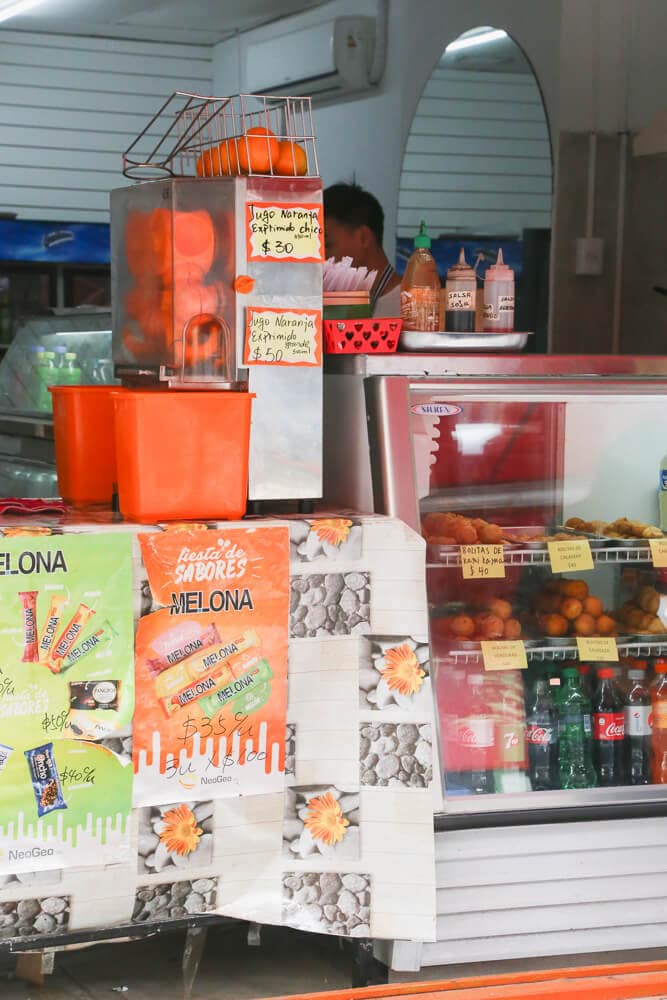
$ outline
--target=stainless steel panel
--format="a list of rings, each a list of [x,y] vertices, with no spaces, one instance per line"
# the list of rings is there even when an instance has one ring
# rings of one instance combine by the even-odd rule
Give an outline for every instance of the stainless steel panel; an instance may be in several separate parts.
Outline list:
[[[453,333],[439,331],[433,332],[402,330],[399,342],[401,350],[409,352],[430,353],[442,351],[452,352],[471,351],[518,351],[524,348],[531,333]]]
[[[399,518],[420,534],[419,503],[409,415],[410,397],[410,380],[406,378],[372,378],[366,380],[365,386],[369,425],[369,435],[375,511]]]
[[[621,376],[654,378],[667,376],[667,356],[646,356],[642,357],[618,355],[613,356],[506,354],[413,354],[400,352],[393,355],[327,355],[325,361],[325,373],[369,375],[405,375],[413,377],[463,377],[503,378],[509,376],[524,378],[549,378],[554,376],[602,378],[606,380]]]
[[[249,390],[257,394],[253,404],[249,476],[249,496],[251,500],[318,498],[322,496],[322,373],[320,368],[256,366],[250,369]]]
[[[249,500],[315,499],[322,496],[323,386],[322,367],[302,367],[254,365],[241,369],[241,375],[247,371],[249,391],[256,393],[253,409],[249,464]],[[238,180],[235,216],[236,234],[236,274],[249,274],[256,282],[250,294],[236,296],[236,336],[238,365],[242,366],[246,327],[246,311],[249,306],[322,310],[322,266],[318,264],[291,262],[248,262],[246,254],[246,205],[247,201],[321,203],[323,186],[318,178],[275,178],[249,177]]]

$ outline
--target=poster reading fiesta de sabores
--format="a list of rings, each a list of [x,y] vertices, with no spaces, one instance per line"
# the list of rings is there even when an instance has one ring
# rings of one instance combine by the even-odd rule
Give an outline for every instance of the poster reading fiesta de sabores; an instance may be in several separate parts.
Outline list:
[[[152,603],[150,612],[140,619],[135,640],[137,700],[133,734],[135,780],[134,801],[138,807],[184,800],[194,801],[283,790],[286,709],[289,595],[289,538],[287,526],[226,527],[211,529],[193,527],[139,535]]]
[[[57,535],[47,528],[6,530],[0,541],[0,790],[0,874],[8,876],[27,871],[122,860],[129,852],[128,825],[132,794],[130,744],[134,697],[131,536],[125,534]]]

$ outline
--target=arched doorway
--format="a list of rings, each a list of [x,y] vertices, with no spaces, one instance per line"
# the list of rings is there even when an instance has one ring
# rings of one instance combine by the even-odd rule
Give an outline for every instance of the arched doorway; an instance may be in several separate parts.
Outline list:
[[[412,240],[423,218],[433,239],[432,247],[442,278],[457,257],[460,246],[464,246],[469,263],[476,264],[480,279],[502,245],[505,260],[515,269],[517,282],[517,329],[536,331],[531,346],[536,350],[546,350],[552,186],[552,158],[548,124],[538,83],[524,52],[505,31],[484,25],[466,32],[447,45],[424,88],[413,119],[404,154],[400,184],[397,229],[397,255],[399,271],[412,250]]]

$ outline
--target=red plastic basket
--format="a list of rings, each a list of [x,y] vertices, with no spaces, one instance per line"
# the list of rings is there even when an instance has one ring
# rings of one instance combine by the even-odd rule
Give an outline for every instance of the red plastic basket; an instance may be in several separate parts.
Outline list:
[[[399,318],[372,319],[335,319],[323,321],[326,353],[335,354],[385,354],[394,353],[397,349],[402,322]]]

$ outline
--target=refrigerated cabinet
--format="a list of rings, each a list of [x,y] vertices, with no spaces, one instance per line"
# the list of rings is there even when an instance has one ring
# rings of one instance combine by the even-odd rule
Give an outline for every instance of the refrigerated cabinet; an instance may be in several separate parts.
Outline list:
[[[605,526],[623,517],[642,523],[650,536],[660,521],[660,470],[667,447],[667,359],[400,355],[329,360],[325,384],[325,426],[329,432],[325,476],[329,501],[396,515],[426,535],[426,570],[431,622],[431,650],[440,730],[441,800],[436,807],[438,874],[438,941],[417,946],[399,942],[382,955],[396,971],[443,964],[661,947],[667,943],[667,912],[663,900],[667,884],[667,791],[662,784],[632,784],[623,763],[611,786],[562,789],[557,767],[552,790],[534,790],[526,738],[526,707],[539,677],[557,705],[565,665],[582,666],[576,633],[608,636],[619,660],[610,663],[618,690],[626,685],[628,668],[645,661],[650,682],[657,657],[667,656],[667,622],[648,612],[665,606],[667,589],[647,536],[621,540],[604,534]],[[574,516],[588,523],[583,538],[593,569],[554,573],[548,541]],[[460,543],[499,541],[493,530],[485,537],[486,524],[500,527],[503,540],[497,577],[464,579]],[[480,640],[517,640],[527,668],[516,658],[505,672],[489,671]],[[483,755],[473,731],[481,715],[487,724]],[[463,534],[453,539],[450,512],[462,515]],[[590,678],[600,664],[588,659]]]

